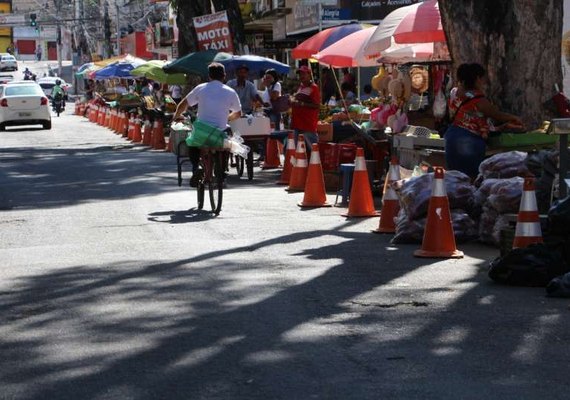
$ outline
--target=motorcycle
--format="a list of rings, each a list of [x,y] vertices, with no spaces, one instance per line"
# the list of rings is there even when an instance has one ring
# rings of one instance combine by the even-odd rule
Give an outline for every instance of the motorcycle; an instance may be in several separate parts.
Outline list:
[[[53,98],[52,102],[52,106],[53,110],[57,115],[59,117],[61,112],[64,110],[63,100],[63,96],[59,93]]]

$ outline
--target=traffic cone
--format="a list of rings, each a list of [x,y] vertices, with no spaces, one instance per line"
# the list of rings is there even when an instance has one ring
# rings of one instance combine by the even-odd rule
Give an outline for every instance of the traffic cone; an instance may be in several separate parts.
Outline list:
[[[110,119],[111,117],[110,110],[107,106],[106,110],[105,123],[105,127],[109,128],[110,126]]]
[[[130,114],[126,112],[124,114],[123,124],[122,128],[121,133],[123,137],[128,137],[129,127],[129,122]]]
[[[152,125],[147,115],[144,122],[143,139],[142,144],[144,145],[151,146],[152,142]]]
[[[142,141],[141,126],[141,119],[137,117],[136,117],[134,121],[133,140],[134,143],[138,143]]]
[[[164,135],[163,127],[163,123],[162,120],[158,119],[154,121],[152,135],[152,148],[158,150],[164,150],[166,146]]]
[[[94,116],[96,111],[96,107],[95,105],[91,105],[89,115],[89,120],[90,122],[94,122]]]
[[[81,103],[80,103],[79,107],[79,111],[81,116],[86,116],[84,115],[85,113],[85,104]]]
[[[285,154],[284,166],[280,180],[276,183],[288,185],[290,180],[292,169],[293,168],[292,161],[295,157],[295,148],[294,133],[290,132],[288,135],[287,144],[287,148]]]
[[[542,243],[543,241],[535,191],[535,179],[532,177],[526,177],[524,181],[523,191],[517,221],[514,240],[513,244],[513,248],[523,248],[536,243]]]
[[[105,110],[103,106],[102,106],[100,107],[99,108],[98,115],[98,119],[97,124],[101,126],[103,126],[104,122],[105,112]]]
[[[462,258],[464,254],[456,248],[455,240],[448,198],[446,192],[444,180],[444,169],[441,167],[435,167],[434,179],[429,203],[427,219],[421,249],[414,252],[414,256],[428,258]]]
[[[395,223],[395,219],[400,209],[399,200],[396,193],[392,187],[392,183],[401,179],[400,174],[400,169],[397,157],[396,156],[392,156],[388,173],[385,182],[383,191],[382,206],[379,227],[372,232],[377,233],[395,233],[396,229]]]
[[[375,217],[379,215],[375,210],[372,193],[370,185],[370,181],[366,165],[363,148],[358,147],[356,152],[355,167],[353,174],[353,178],[351,192],[349,202],[348,212],[342,215],[349,218],[354,217]]]
[[[121,118],[121,114],[118,109],[117,111],[116,109],[115,125],[114,123],[113,131],[117,134],[120,130]]]
[[[134,115],[132,114],[129,115],[128,124],[128,131],[127,136],[128,140],[133,140],[134,126]]]
[[[297,205],[303,208],[309,207],[313,208],[320,207],[330,207],[333,205],[327,202],[327,200],[324,180],[324,176],[320,159],[320,154],[318,148],[318,144],[312,144],[312,149],[305,187],[303,201]]]
[[[268,139],[266,142],[265,161],[263,164],[262,169],[271,169],[278,168],[281,164],[280,162],[278,146],[278,141],[275,139]]]
[[[297,147],[295,155],[295,161],[292,168],[291,177],[288,188],[286,190],[291,192],[300,191],[304,191],[306,181],[307,177],[307,160],[304,136],[300,133],[298,140]]]

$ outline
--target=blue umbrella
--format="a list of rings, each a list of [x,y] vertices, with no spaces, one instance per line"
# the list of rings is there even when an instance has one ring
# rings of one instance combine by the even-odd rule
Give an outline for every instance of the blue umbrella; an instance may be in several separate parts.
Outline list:
[[[285,74],[289,72],[290,66],[272,59],[255,55],[240,55],[238,56],[233,56],[229,59],[218,61],[225,66],[227,71],[234,71],[242,66],[246,66],[252,72],[263,72],[269,69],[275,69],[278,74]]]
[[[136,67],[138,63],[126,62],[116,62],[105,67],[95,72],[95,78],[98,79],[126,78],[132,78],[130,71]]]

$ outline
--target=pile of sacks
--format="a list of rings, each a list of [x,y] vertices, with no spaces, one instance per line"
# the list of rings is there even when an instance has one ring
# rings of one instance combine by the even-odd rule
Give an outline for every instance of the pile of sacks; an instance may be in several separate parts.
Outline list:
[[[524,177],[532,173],[537,174],[537,161],[535,156],[528,157],[526,152],[511,151],[493,156],[481,163],[479,170],[480,174],[473,185],[469,177],[457,171],[447,171],[444,180],[450,206],[456,242],[463,242],[478,239],[483,243],[500,245],[500,232],[509,226],[508,214],[518,214],[522,193]],[[399,197],[401,209],[396,219],[396,233],[392,243],[421,243],[425,226],[433,181],[433,172],[422,176],[396,182],[392,185]],[[540,155],[541,160],[552,160],[550,153]],[[544,190],[548,192],[551,188],[546,185]],[[537,197],[542,196],[537,189]]]
[[[421,243],[426,224],[427,214],[433,184],[434,174],[430,173],[404,181],[400,181],[393,184],[395,191],[399,197],[401,209],[396,219],[396,233],[391,243]],[[476,239],[478,232],[477,224],[470,214],[473,210],[473,200],[475,189],[467,175],[457,171],[447,171],[444,180],[450,206],[455,236],[458,242],[462,242]]]

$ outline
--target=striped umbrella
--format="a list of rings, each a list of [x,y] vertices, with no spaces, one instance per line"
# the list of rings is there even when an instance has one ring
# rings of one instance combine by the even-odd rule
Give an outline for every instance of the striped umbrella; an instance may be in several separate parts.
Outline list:
[[[355,32],[371,26],[370,25],[355,23],[342,25],[326,29],[312,36],[304,41],[292,50],[292,57],[295,59],[306,59],[335,43],[341,39]]]

